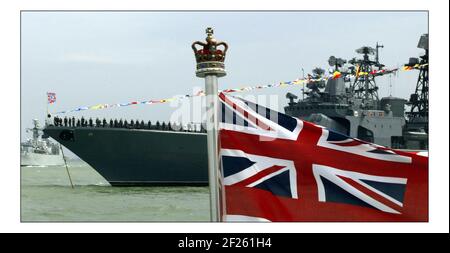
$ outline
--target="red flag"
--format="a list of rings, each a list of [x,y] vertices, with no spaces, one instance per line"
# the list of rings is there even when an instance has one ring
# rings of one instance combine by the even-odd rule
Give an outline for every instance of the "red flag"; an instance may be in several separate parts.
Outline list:
[[[245,100],[220,94],[221,108],[219,117],[222,121],[220,133],[221,159],[226,200],[226,220],[310,221],[428,221],[428,158],[417,154],[390,149],[348,137],[305,121],[291,117]]]

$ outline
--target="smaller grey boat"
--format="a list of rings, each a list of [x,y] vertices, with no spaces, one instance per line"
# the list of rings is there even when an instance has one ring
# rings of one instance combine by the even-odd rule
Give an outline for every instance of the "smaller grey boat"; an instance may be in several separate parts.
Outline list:
[[[33,120],[34,127],[26,130],[32,132],[32,137],[26,141],[21,143],[20,147],[21,149],[21,166],[51,166],[64,165],[63,157],[60,151],[60,147],[58,143],[55,143],[50,140],[48,135],[42,135],[40,134],[42,130],[39,126],[39,123],[37,119]]]

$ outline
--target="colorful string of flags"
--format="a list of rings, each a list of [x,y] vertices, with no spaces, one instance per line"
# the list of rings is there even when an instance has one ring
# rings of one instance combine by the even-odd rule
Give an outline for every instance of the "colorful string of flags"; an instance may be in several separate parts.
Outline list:
[[[281,82],[275,84],[263,85],[249,86],[238,88],[219,90],[219,93],[226,93],[245,92],[260,89],[279,87],[286,87],[296,85],[302,85],[309,82],[326,81],[330,79],[335,79],[343,77],[347,79],[370,75],[373,76],[377,76],[394,73],[400,70],[399,68],[396,68],[388,70],[384,69],[378,70],[373,70],[369,72],[365,72],[357,70],[355,74],[345,74],[336,70],[333,73],[314,79],[309,74],[307,78],[299,78],[293,81]],[[53,114],[57,115],[88,110],[97,110],[118,107],[124,107],[134,105],[139,105],[146,104],[148,105],[165,103],[183,99],[206,95],[203,90],[193,95],[179,95],[164,99],[156,99],[141,101],[133,101],[125,103],[105,104],[99,104],[91,106],[83,106],[70,110],[60,111]],[[408,71],[415,69],[420,69],[428,66],[428,62],[427,64],[417,64],[413,66],[403,66],[401,70]]]

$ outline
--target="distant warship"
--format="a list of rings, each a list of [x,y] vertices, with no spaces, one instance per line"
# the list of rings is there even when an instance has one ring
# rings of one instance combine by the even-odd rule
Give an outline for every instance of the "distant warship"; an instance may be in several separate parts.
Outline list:
[[[290,92],[285,95],[289,102],[285,109],[286,114],[303,119],[328,128],[349,136],[388,147],[400,149],[428,150],[428,34],[421,36],[418,47],[425,49],[425,55],[421,59],[411,58],[406,66],[421,66],[415,92],[408,100],[390,96],[379,99],[378,92],[378,87],[375,80],[377,76],[383,75],[384,72],[373,70],[382,70],[384,65],[379,62],[378,49],[383,46],[377,44],[375,49],[367,46],[361,47],[355,51],[363,55],[362,59],[353,59],[349,61],[350,67],[343,68],[347,60],[331,56],[328,61],[335,71],[342,73],[341,77],[329,79],[325,82],[320,80],[325,71],[319,68],[314,69],[306,88],[303,92],[307,97],[299,101],[295,101],[298,97]],[[355,76],[354,80],[346,79],[347,73]],[[405,105],[411,105],[411,110],[405,113]],[[360,73],[378,73],[371,75],[360,75]],[[369,55],[375,55],[374,59],[370,59]]]
[[[52,137],[88,163],[113,186],[160,185],[208,185],[206,137],[204,129],[196,127],[190,128],[180,128],[173,125],[138,121],[131,122],[112,120],[77,120],[74,118],[63,121],[59,119],[45,127],[44,132]],[[295,95],[288,93],[289,104],[284,108],[287,114],[305,119],[359,139],[394,148],[421,150],[428,149],[428,67],[420,68],[419,78],[416,90],[409,100],[392,97],[378,98],[378,87],[375,81],[376,75],[358,75],[358,73],[370,73],[373,69],[385,67],[378,60],[378,48],[383,46],[377,44],[376,48],[362,47],[356,51],[363,55],[363,59],[353,59],[349,61],[354,67],[347,70],[342,69],[345,60],[331,56],[329,62],[335,70],[340,69],[343,77],[322,81],[313,81],[308,83],[304,93],[307,97],[297,102]],[[426,53],[421,59],[411,59],[407,66],[428,63],[428,54],[427,35],[423,35],[419,47],[425,49]],[[322,69],[315,69],[311,77],[312,81],[325,73]],[[352,81],[345,78],[346,71],[358,76]],[[405,117],[405,105],[411,106]],[[374,55],[375,60],[369,59]]]
[[[45,166],[64,165],[64,161],[61,153],[60,152],[60,148],[58,143],[51,142],[48,136],[39,134],[42,130],[39,126],[38,119],[33,120],[34,127],[26,130],[32,132],[32,138],[26,141],[21,143],[21,166]]]

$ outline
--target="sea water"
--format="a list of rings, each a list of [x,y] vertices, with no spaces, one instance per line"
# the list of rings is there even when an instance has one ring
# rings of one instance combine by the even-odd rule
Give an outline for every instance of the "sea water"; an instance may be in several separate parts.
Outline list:
[[[28,222],[154,222],[209,221],[209,192],[208,187],[112,187],[93,169],[85,163],[79,160],[72,160],[68,162],[69,170],[74,186],[72,190],[65,166],[37,167],[21,167],[21,222]]]

